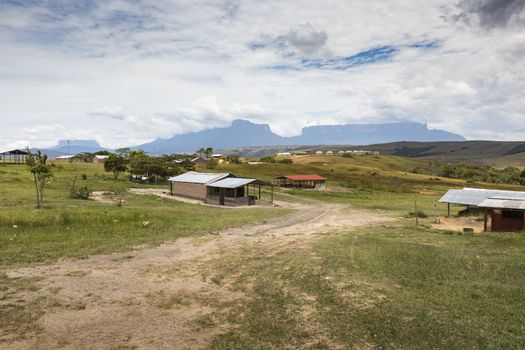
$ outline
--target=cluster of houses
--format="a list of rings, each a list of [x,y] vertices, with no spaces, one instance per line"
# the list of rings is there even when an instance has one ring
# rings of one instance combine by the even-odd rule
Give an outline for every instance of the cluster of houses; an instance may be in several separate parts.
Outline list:
[[[379,155],[380,153],[379,151],[361,150],[342,150],[335,152],[331,150],[324,151],[318,150],[319,151],[311,152],[300,151],[296,152],[280,152],[276,154],[277,157],[282,158],[290,158],[296,156],[310,155],[314,155],[318,156],[321,155],[332,156],[337,155],[341,156],[346,155]]]

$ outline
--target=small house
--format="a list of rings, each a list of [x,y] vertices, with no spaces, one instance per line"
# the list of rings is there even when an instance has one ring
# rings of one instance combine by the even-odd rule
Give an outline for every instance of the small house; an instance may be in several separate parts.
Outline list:
[[[170,194],[200,200],[206,203],[217,205],[234,206],[252,205],[261,203],[262,197],[261,186],[271,186],[271,191],[269,203],[273,203],[273,185],[258,179],[252,178],[240,178],[228,173],[203,173],[191,171],[168,179],[170,183]]]
[[[274,184],[281,187],[301,188],[320,189],[324,189],[326,186],[326,178],[318,175],[290,175],[278,177],[274,179]]]
[[[28,154],[28,152],[24,150],[19,149],[15,149],[13,150],[9,150],[0,152],[0,164],[23,164],[26,162],[26,158]]]
[[[208,160],[204,158],[200,157],[196,157],[196,158],[191,159],[191,161],[195,166],[200,167],[204,167],[208,164]]]
[[[327,151],[326,154],[328,156],[333,156],[334,154],[334,152],[332,151]]]
[[[105,162],[105,160],[110,156],[106,155],[95,155],[92,162],[95,164],[101,164]]]
[[[448,215],[450,215],[450,204],[466,206],[468,210],[477,210],[483,212],[484,222],[484,232],[491,232],[521,231],[525,229],[525,192],[519,191],[495,190],[487,189],[465,188],[460,190],[454,189],[447,192],[439,201],[448,205]]]
[[[280,152],[276,154],[276,157],[283,158],[291,158],[292,156],[293,155],[289,152]]]
[[[315,155],[323,155],[323,151],[317,151],[316,150]]]

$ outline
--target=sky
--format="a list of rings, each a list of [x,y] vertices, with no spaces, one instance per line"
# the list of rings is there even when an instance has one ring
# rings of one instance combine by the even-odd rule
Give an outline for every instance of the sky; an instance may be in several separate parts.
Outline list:
[[[211,0],[0,0],[0,148],[53,146],[60,139],[94,139],[106,147],[132,146],[180,133],[227,126],[236,118],[269,124],[274,132],[283,136],[297,135],[305,125],[372,123],[404,121],[426,122],[430,127],[456,132],[470,139],[525,140],[525,0],[297,0],[291,1]]]

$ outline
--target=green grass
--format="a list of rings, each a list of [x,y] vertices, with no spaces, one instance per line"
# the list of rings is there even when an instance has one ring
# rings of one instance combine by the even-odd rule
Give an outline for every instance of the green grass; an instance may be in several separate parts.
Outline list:
[[[55,177],[45,193],[46,209],[34,209],[33,189],[29,172],[22,166],[10,166],[0,168],[0,224],[0,267],[16,264],[30,264],[51,262],[63,257],[76,258],[84,258],[92,254],[102,254],[128,250],[137,245],[156,245],[165,241],[192,235],[198,235],[248,223],[266,220],[278,216],[286,214],[287,210],[268,208],[232,209],[217,208],[186,204],[153,196],[141,196],[128,193],[124,195],[124,204],[121,208],[115,204],[101,203],[90,200],[75,200],[69,198],[67,182],[76,174],[87,173],[87,180],[80,180],[93,190],[123,190],[128,187],[137,187],[138,185],[125,180],[113,181],[109,174],[102,173],[102,166],[89,164],[73,165],[67,164],[55,169]]]
[[[214,349],[243,349],[298,348],[327,349],[337,347],[350,348],[373,347],[377,348],[442,349],[516,349],[525,347],[525,298],[525,238],[524,234],[480,235],[463,235],[440,233],[421,228],[394,226],[342,233],[323,238],[311,248],[274,251],[246,246],[243,250],[226,252],[215,264],[224,281],[249,297],[226,310],[224,320],[229,326],[229,330],[216,337],[210,347]]]

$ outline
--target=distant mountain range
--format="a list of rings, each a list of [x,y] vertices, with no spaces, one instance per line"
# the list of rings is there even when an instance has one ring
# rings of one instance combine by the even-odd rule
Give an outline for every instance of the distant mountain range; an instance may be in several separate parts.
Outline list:
[[[230,127],[220,128],[214,128],[202,131],[175,135],[168,139],[157,139],[151,142],[132,148],[141,149],[152,154],[192,152],[202,147],[212,147],[216,149],[222,149],[236,147],[298,145],[328,145],[385,143],[400,141],[462,141],[466,139],[460,135],[441,130],[428,129],[426,124],[410,122],[375,124],[326,125],[318,126],[303,127],[301,135],[292,137],[283,137],[273,133],[268,124],[256,124],[246,120],[234,120]]]

